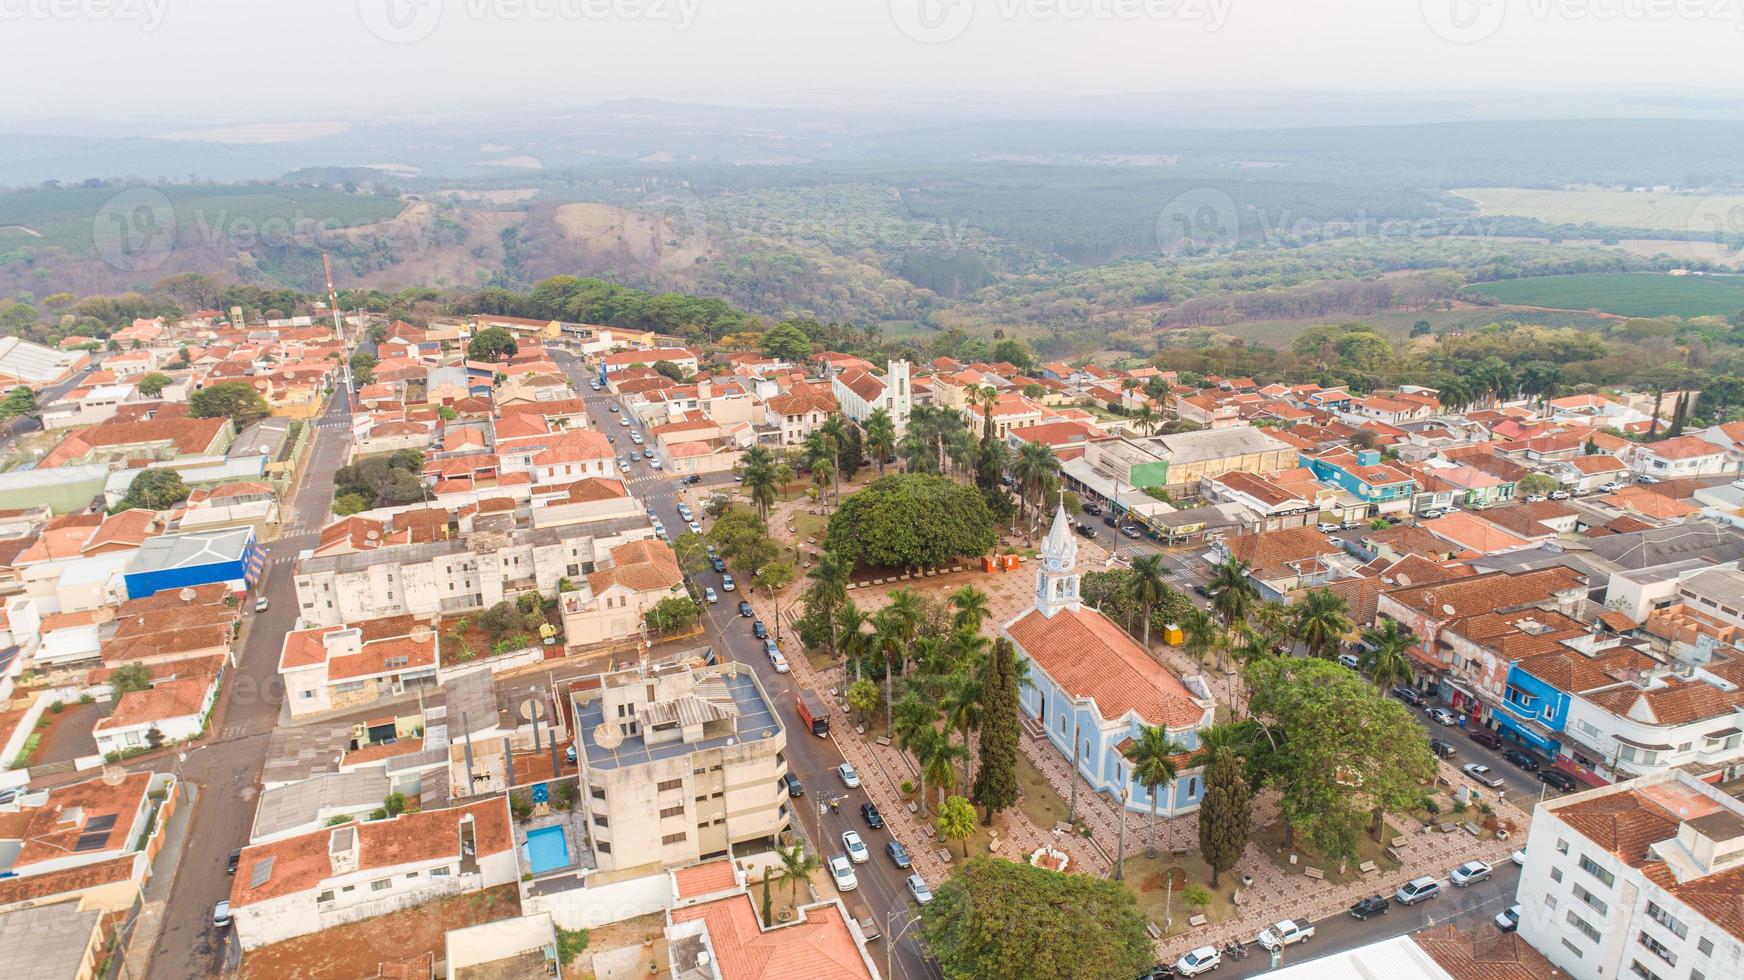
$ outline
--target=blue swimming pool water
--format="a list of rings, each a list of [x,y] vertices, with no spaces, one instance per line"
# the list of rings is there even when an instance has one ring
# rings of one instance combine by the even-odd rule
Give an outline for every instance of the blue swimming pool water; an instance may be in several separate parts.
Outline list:
[[[528,867],[533,874],[539,874],[568,865],[570,861],[564,832],[561,827],[551,826],[529,832],[524,847],[524,854]]]

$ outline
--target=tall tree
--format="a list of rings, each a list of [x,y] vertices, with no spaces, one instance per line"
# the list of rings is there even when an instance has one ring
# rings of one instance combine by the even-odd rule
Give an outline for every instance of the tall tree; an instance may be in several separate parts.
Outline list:
[[[1204,609],[1194,606],[1183,618],[1181,624],[1185,648],[1189,655],[1194,657],[1202,667],[1209,654],[1215,650],[1219,639],[1216,623]]]
[[[467,356],[472,360],[489,363],[513,357],[518,351],[518,345],[509,331],[500,327],[490,327],[476,333],[468,343]]]
[[[953,676],[947,684],[940,705],[947,727],[961,734],[963,747],[961,793],[969,793],[972,754],[969,750],[972,733],[980,727],[985,715],[985,693],[981,680],[972,673],[964,672]]]
[[[955,611],[952,622],[953,629],[967,628],[973,631],[979,631],[989,612],[988,599],[987,595],[971,585],[964,585],[951,595],[950,602]]]
[[[798,885],[821,867],[820,861],[801,841],[790,846],[777,848],[776,852],[782,866],[782,877],[790,884],[790,903],[796,900]]]
[[[1119,978],[1136,977],[1155,955],[1134,893],[1120,884],[1088,875],[1064,874],[1022,863],[981,857],[965,862],[957,873],[938,886],[934,900],[921,907],[921,929],[927,947],[937,959],[945,978],[983,977],[1004,980],[1057,980],[1062,977]]]
[[[1147,848],[1147,856],[1156,856],[1158,803],[1161,787],[1172,784],[1178,775],[1175,757],[1187,753],[1187,748],[1171,738],[1162,726],[1142,726],[1137,737],[1121,753],[1132,765],[1132,777],[1147,788],[1150,802],[1150,842]]]
[[[193,393],[189,400],[189,416],[196,418],[211,418],[226,417],[232,419],[239,428],[266,416],[270,410],[259,391],[247,381],[227,381],[210,385]]]
[[[975,807],[963,796],[951,795],[941,803],[937,824],[940,833],[945,839],[962,841],[964,859],[968,860],[968,840],[974,833],[977,821]]]
[[[830,633],[830,651],[832,656],[841,656],[841,650],[838,641],[838,620],[837,613],[848,600],[847,589],[850,567],[834,550],[826,550],[819,559],[817,564],[806,576],[813,582],[806,595],[806,616],[823,616],[828,622]]]
[[[1296,606],[1295,623],[1297,634],[1310,654],[1326,659],[1353,627],[1345,600],[1328,588],[1310,590]]]
[[[1060,461],[1051,446],[1038,442],[1026,441],[1019,447],[1012,465],[1013,475],[1018,482],[1020,489],[1020,519],[1032,499],[1037,515],[1046,514],[1046,501],[1041,499],[1043,488],[1051,477],[1057,476],[1060,471]]]
[[[1212,752],[1209,764],[1204,771],[1204,791],[1198,815],[1199,842],[1202,856],[1213,872],[1211,887],[1216,889],[1221,873],[1233,867],[1245,850],[1251,824],[1251,795],[1242,760],[1231,748],[1223,747]]]
[[[865,445],[867,450],[877,458],[880,478],[885,475],[885,460],[896,447],[896,437],[893,419],[888,410],[878,407],[867,417],[865,428]]]
[[[1160,554],[1146,554],[1133,558],[1131,565],[1130,588],[1132,592],[1131,598],[1141,609],[1143,647],[1148,651],[1152,609],[1165,598],[1169,591],[1166,581],[1166,574]]]
[[[1383,690],[1409,682],[1415,674],[1407,651],[1417,642],[1417,637],[1391,617],[1381,619],[1375,626],[1363,631],[1365,649],[1359,660],[1359,665],[1375,686]]]
[[[1015,805],[1019,792],[1017,771],[1021,732],[1019,695],[1014,645],[1002,636],[994,642],[988,661],[987,677],[984,683],[984,702],[979,744],[979,767],[976,773],[972,798],[984,811],[983,824],[991,824],[994,813]]]

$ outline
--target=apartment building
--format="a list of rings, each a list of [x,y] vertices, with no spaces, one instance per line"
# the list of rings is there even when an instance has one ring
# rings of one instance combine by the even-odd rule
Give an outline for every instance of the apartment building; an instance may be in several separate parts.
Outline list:
[[[284,638],[278,669],[285,685],[285,696],[293,718],[367,704],[399,694],[416,685],[434,683],[439,663],[437,634],[429,621],[406,615],[360,622],[350,626],[328,626],[290,632]]]
[[[786,733],[768,696],[749,667],[731,662],[698,670],[679,665],[630,669],[578,682],[570,692],[580,767],[581,794],[599,868],[606,871],[652,864],[675,866],[729,854],[731,847],[748,844],[772,847],[791,819],[784,780]]]
[[[1517,896],[1522,911],[1518,933],[1560,968],[1579,980],[1620,977],[1635,980],[1708,980],[1744,976],[1744,818],[1744,803],[1677,770],[1541,802],[1533,812]]]
[[[514,527],[511,517],[505,530],[475,531],[463,538],[382,547],[358,553],[303,557],[297,564],[295,581],[301,618],[309,626],[329,626],[408,614],[424,617],[483,609],[528,591],[553,596],[561,578],[575,579],[595,571],[617,545],[654,537],[645,513],[616,513],[594,520],[550,526]]]

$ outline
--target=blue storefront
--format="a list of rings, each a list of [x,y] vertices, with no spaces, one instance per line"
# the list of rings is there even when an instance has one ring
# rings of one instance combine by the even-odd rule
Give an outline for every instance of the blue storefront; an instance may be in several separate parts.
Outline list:
[[[1564,730],[1570,699],[1567,693],[1521,669],[1517,663],[1510,666],[1503,703],[1493,715],[1502,736],[1513,738],[1554,758],[1560,753],[1561,742],[1556,736]]]
[[[217,583],[236,582],[250,588],[260,580],[264,570],[265,552],[258,542],[253,529],[245,527],[213,531],[162,535],[147,540],[129,565],[124,577],[129,598],[140,599],[163,591]]]

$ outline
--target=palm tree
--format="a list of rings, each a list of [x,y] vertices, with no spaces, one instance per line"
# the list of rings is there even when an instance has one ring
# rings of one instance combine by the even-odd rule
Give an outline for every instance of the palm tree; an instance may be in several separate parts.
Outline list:
[[[899,588],[890,592],[890,603],[881,613],[894,618],[900,627],[904,647],[912,643],[924,616],[924,612],[920,597],[913,589]]]
[[[1359,661],[1361,667],[1377,687],[1384,689],[1409,682],[1415,674],[1407,651],[1417,643],[1417,637],[1394,619],[1384,617],[1373,627],[1363,632],[1363,639],[1366,649]]]
[[[747,451],[741,463],[743,471],[743,482],[761,518],[767,519],[769,510],[776,498],[776,481],[772,458],[768,450],[760,446],[754,446]]]
[[[844,666],[849,658],[853,659],[855,666],[855,681],[863,677],[864,656],[871,651],[871,635],[861,628],[867,623],[867,618],[850,598],[844,601],[832,621],[832,633]]]
[[[1232,557],[1215,567],[1209,589],[1212,594],[1212,604],[1222,618],[1226,629],[1233,631],[1243,624],[1257,597],[1257,592],[1248,576],[1249,569],[1247,563]]]
[[[823,457],[813,461],[812,466],[812,481],[818,492],[818,497],[823,513],[828,513],[829,492],[834,474],[834,466],[829,457]]]
[[[1297,634],[1311,655],[1325,658],[1352,629],[1346,601],[1328,588],[1310,590],[1296,608],[1295,623]]]
[[[865,447],[877,457],[880,477],[885,474],[885,458],[894,450],[896,443],[894,422],[888,410],[880,408],[869,414],[864,427],[865,435]]]
[[[1046,509],[1041,498],[1042,489],[1048,477],[1057,474],[1060,469],[1060,461],[1051,447],[1043,443],[1026,441],[1019,448],[1012,465],[1013,474],[1020,486],[1020,519],[1031,496],[1036,496],[1036,509],[1038,514]]]
[[[1144,648],[1149,651],[1149,634],[1152,608],[1166,598],[1169,591],[1165,581],[1167,573],[1163,566],[1161,556],[1157,554],[1147,554],[1132,559],[1129,585],[1132,600],[1140,606],[1142,615],[1142,636]]]
[[[833,495],[839,501],[839,474],[841,467],[841,450],[846,442],[846,423],[843,416],[838,412],[830,415],[818,430],[828,451],[831,465],[830,471],[833,481]]]
[[[950,602],[956,611],[953,618],[953,628],[961,628],[967,626],[974,631],[978,631],[989,612],[987,595],[971,585],[964,585],[950,596]]]
[[[807,574],[813,583],[808,593],[809,611],[819,611],[829,618],[831,635],[830,648],[832,656],[839,655],[836,612],[847,599],[847,587],[851,570],[850,563],[834,551],[826,550],[820,558],[817,565]]]
[[[921,759],[920,763],[923,785],[923,817],[925,792],[924,787],[930,786],[940,789],[941,801],[955,776],[956,763],[959,757],[967,754],[967,747],[956,744],[946,733],[930,728],[931,736],[922,736]]]
[[[985,707],[984,690],[980,681],[974,673],[965,672],[952,677],[948,683],[940,706],[948,728],[961,733],[964,752],[962,757],[963,771],[962,793],[967,794],[970,783],[970,754],[968,750],[971,732],[980,727]]]
[[[1158,802],[1159,788],[1166,784],[1172,784],[1177,775],[1176,757],[1188,751],[1185,747],[1171,738],[1162,726],[1142,726],[1137,737],[1122,750],[1122,755],[1133,764],[1132,777],[1148,789],[1150,800],[1150,823],[1151,837],[1146,856],[1156,856]]]
[[[821,861],[801,842],[787,847],[778,847],[776,852],[781,862],[783,879],[789,883],[790,891],[790,904],[795,901],[798,883],[821,868]]]
[[[1148,436],[1160,425],[1160,420],[1152,406],[1147,403],[1139,407],[1133,416],[1133,420],[1141,432]]]
[[[1194,656],[1202,668],[1209,653],[1215,649],[1218,639],[1218,628],[1211,615],[1201,608],[1194,606],[1183,618],[1182,627],[1185,648],[1190,656]]]

